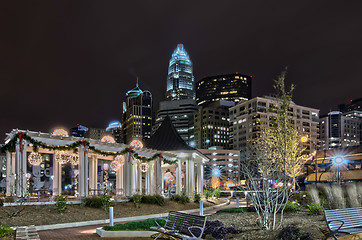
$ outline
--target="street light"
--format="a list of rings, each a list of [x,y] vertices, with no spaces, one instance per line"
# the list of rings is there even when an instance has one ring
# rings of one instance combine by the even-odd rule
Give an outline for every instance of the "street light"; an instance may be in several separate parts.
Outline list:
[[[335,156],[337,157],[334,157],[332,161],[335,166],[336,164],[337,168],[337,183],[340,184],[340,165],[343,164],[344,160],[344,158],[340,156]]]

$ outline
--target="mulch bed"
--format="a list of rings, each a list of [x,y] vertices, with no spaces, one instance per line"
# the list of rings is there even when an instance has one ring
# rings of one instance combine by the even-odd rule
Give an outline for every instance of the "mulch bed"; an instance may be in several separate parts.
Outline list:
[[[273,240],[278,239],[278,235],[280,230],[274,232],[272,231],[263,230],[258,226],[257,215],[255,212],[248,212],[246,213],[218,213],[208,217],[207,220],[213,221],[214,220],[218,220],[222,222],[225,226],[243,230],[243,232],[239,234],[229,235],[227,236],[228,238],[244,240],[257,240],[261,239],[266,240]],[[283,227],[294,224],[298,228],[299,228],[302,234],[308,232],[312,234],[314,239],[324,239],[328,233],[328,229],[325,222],[323,215],[319,215],[315,216],[308,215],[306,211],[301,211],[294,213],[284,213],[283,223]],[[208,235],[206,239],[215,239]]]
[[[9,218],[8,213],[21,207],[0,207],[0,222],[3,224],[7,224],[11,226],[39,225],[45,225],[63,223],[86,221],[108,219],[109,217],[109,213],[103,209],[100,209],[85,207],[78,205],[67,205],[66,213],[58,213],[56,210],[54,205],[45,205],[41,206],[22,206],[24,209],[15,217]],[[191,202],[186,204],[180,204],[174,201],[166,200],[166,204],[163,206],[152,204],[142,204],[141,208],[136,208],[133,202],[121,203],[116,203],[114,207],[114,218],[119,218],[136,216],[162,213],[166,213],[170,211],[179,211],[199,208],[199,204]],[[204,208],[218,204],[224,203],[227,200],[219,199],[220,200],[208,201],[204,201]]]

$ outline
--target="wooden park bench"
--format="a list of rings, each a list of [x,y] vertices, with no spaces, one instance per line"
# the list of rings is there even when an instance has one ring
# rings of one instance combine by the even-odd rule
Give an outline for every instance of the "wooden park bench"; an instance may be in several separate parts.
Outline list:
[[[340,233],[353,234],[362,233],[362,206],[357,208],[348,208],[342,209],[324,210],[327,225],[330,231],[330,233],[327,238],[331,236],[336,240],[337,240],[336,233]]]
[[[159,232],[158,236],[154,239],[156,239],[162,235],[160,234],[164,234],[178,238],[185,239],[201,239],[205,229],[206,221],[206,217],[204,216],[193,215],[174,211],[169,211],[167,219],[162,219],[166,221],[165,226],[161,226],[157,221],[163,218],[155,219],[157,227],[150,227],[151,230]]]

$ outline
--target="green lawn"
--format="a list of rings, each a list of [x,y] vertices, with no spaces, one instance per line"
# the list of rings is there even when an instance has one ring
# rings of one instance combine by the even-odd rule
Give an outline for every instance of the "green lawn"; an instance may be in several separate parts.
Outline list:
[[[154,218],[150,219],[149,219],[141,221],[124,223],[125,224],[119,224],[112,226],[114,227],[108,226],[104,226],[103,229],[109,231],[113,231],[132,230],[149,230],[150,227],[154,227],[157,226]],[[157,221],[162,227],[165,223],[165,220],[159,220]]]
[[[226,209],[222,209],[217,211],[217,213],[244,213],[246,212],[246,208],[228,208]]]

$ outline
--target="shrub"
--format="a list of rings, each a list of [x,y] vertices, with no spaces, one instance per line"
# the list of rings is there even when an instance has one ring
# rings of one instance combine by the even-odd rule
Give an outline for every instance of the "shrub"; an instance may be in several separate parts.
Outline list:
[[[141,204],[143,196],[142,194],[134,194],[132,197],[134,205],[135,203],[136,208],[140,208],[141,206]]]
[[[219,189],[215,189],[213,193],[213,194],[216,198],[220,198],[221,192],[221,190]]]
[[[284,211],[289,212],[295,212],[300,210],[300,205],[297,200],[293,200],[295,201],[288,201],[286,204]]]
[[[206,221],[205,229],[204,233],[205,235],[210,234],[215,238],[218,239],[224,239],[228,233],[234,234],[238,234],[242,232],[242,230],[238,230],[232,227],[224,227],[224,224],[221,222],[217,220],[213,221]]]
[[[82,205],[86,207],[97,208],[101,208],[103,206],[102,199],[98,197],[90,197],[92,198],[87,198],[83,199],[82,204]]]
[[[182,195],[176,194],[174,195],[172,195],[170,199],[173,201],[179,202],[178,201],[180,200],[181,196]]]
[[[141,203],[142,201],[142,203],[153,204],[157,204],[161,206],[164,206],[165,204],[165,200],[163,196],[159,195],[143,195]],[[171,198],[172,200],[172,197]]]
[[[196,203],[200,203],[201,198],[200,194],[196,193],[195,192],[193,201]]]
[[[313,240],[314,239],[311,233],[307,232],[301,236],[300,239],[301,240]]]
[[[163,196],[159,195],[155,195],[153,196],[155,200],[155,203],[159,205],[160,206],[164,206],[165,204],[165,198]]]
[[[12,230],[11,230],[9,225],[3,224],[1,224],[0,227],[0,237],[4,237],[5,236],[10,235],[12,234]]]
[[[209,190],[204,190],[204,194],[206,199],[207,200],[212,197],[212,192]]]
[[[300,236],[300,230],[294,226],[288,226],[284,228],[283,228],[280,232],[278,236],[279,239],[284,240],[298,240]]]
[[[178,203],[185,204],[190,202],[190,200],[188,196],[187,196],[185,192],[183,192],[182,195],[181,194],[179,201],[178,199]]]
[[[102,204],[102,206],[107,212],[109,208],[111,203],[111,196],[105,195],[104,195],[100,197],[100,200]]]
[[[217,211],[217,213],[245,213],[247,209],[245,208],[228,208],[226,209],[222,209]]]
[[[11,197],[5,197],[5,203],[13,203],[14,201],[15,200]]]
[[[148,195],[144,195],[142,198],[142,203],[151,204],[156,204],[156,198],[154,196]]]
[[[324,209],[324,207],[317,204],[313,204],[313,203],[309,205],[307,205],[308,209],[308,214],[311,215],[321,215],[323,213]]]
[[[67,197],[64,195],[60,195],[55,198],[55,202],[56,210],[60,213],[66,212],[65,211],[66,207]]]

